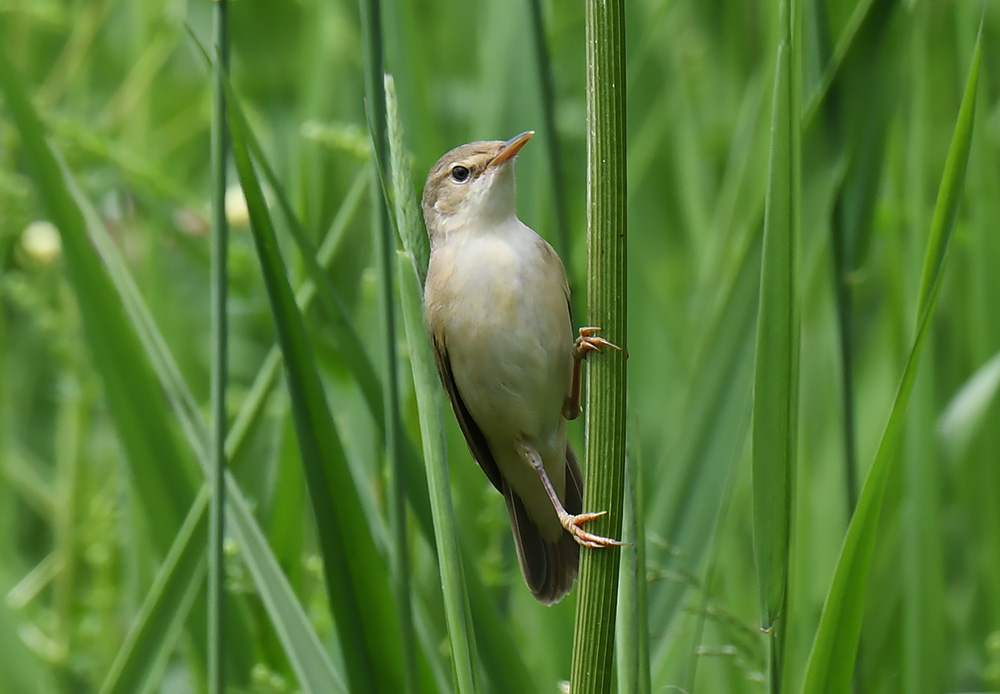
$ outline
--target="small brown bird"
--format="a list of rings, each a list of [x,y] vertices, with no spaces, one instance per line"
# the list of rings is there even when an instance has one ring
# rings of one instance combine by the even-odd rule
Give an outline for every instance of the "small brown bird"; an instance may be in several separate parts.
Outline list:
[[[579,545],[598,548],[622,543],[584,531],[582,525],[604,513],[582,513],[583,477],[567,438],[566,423],[580,414],[580,364],[589,352],[616,346],[597,336],[598,328],[580,328],[578,339],[573,340],[568,287],[564,267],[553,248],[516,217],[514,156],[535,133],[528,131],[506,141],[473,142],[448,151],[430,170],[421,202],[432,251],[424,291],[425,318],[435,351],[438,371],[471,453],[490,480],[505,497],[522,574],[533,595],[542,603],[553,604],[571,589],[578,572]]]

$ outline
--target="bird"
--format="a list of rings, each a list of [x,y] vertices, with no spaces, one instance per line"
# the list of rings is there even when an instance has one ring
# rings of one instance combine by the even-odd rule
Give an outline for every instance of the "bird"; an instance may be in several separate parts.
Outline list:
[[[553,247],[517,217],[514,166],[515,156],[535,133],[528,130],[506,141],[479,141],[461,145],[444,154],[430,170],[421,200],[431,250],[423,296],[425,321],[433,347],[439,376],[472,456],[505,499],[521,573],[536,600],[549,606],[568,594],[577,578],[580,546],[597,549],[623,544],[590,532],[583,525],[605,513],[582,513],[584,478],[567,438],[567,422],[580,414],[580,370],[586,355],[615,345],[599,336],[600,327],[582,327],[574,340],[568,282],[563,264]]]

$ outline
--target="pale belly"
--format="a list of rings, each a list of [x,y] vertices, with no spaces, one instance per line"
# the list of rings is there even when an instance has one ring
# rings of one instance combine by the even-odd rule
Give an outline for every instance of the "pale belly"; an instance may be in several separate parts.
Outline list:
[[[564,498],[565,474],[566,423],[561,410],[571,387],[573,338],[562,268],[556,256],[540,252],[533,232],[514,246],[505,237],[470,240],[435,252],[430,276],[438,288],[426,295],[445,338],[455,384],[472,417],[486,437],[501,472],[521,497],[531,517],[551,541],[562,531],[536,473],[518,453],[518,443],[523,440],[538,451],[559,497]],[[530,253],[517,253],[515,248],[526,248]]]
[[[569,391],[572,363],[572,332],[560,268],[545,267],[535,258],[519,257],[504,243],[482,243],[483,248],[471,249],[480,260],[464,263],[453,272],[449,291],[452,308],[445,319],[448,349],[457,386],[470,412],[489,437],[527,437],[542,445],[559,443],[545,439],[558,435],[562,418],[562,406]]]

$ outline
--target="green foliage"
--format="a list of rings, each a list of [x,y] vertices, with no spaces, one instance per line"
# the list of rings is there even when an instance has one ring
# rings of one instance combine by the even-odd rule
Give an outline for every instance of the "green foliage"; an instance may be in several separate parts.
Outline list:
[[[232,103],[246,195],[229,185],[229,360],[225,668],[234,692],[326,692],[404,689],[402,625],[390,586],[396,570],[384,409],[387,357],[399,363],[400,455],[419,691],[555,691],[569,677],[577,591],[552,609],[537,605],[521,584],[502,501],[470,458],[428,368],[417,303],[425,253],[412,189],[442,152],[462,142],[538,131],[517,159],[519,214],[560,248],[570,276],[578,324],[593,320],[629,349],[628,449],[641,542],[624,549],[621,665],[619,681],[652,691],[845,691],[853,679],[867,692],[997,690],[1000,556],[999,372],[1000,144],[997,133],[1000,8],[977,4],[856,0],[797,3],[786,26],[775,3],[636,0],[625,15],[627,140],[613,143],[628,165],[628,334],[619,335],[587,288],[587,217],[586,53],[584,3],[382,3],[384,67],[394,75],[399,121],[390,120],[392,221],[397,223],[396,342],[385,343],[369,207],[373,166],[363,95],[381,76],[365,73],[357,1],[293,3],[231,3]],[[207,682],[206,542],[210,396],[209,239],[211,72],[186,26],[208,47],[212,3],[0,2],[0,530],[0,641],[11,691],[193,691]],[[774,311],[798,313],[798,403],[756,366],[794,367],[794,321],[766,330]],[[785,636],[780,668],[760,627],[761,605]],[[757,584],[752,531],[769,542],[766,583]],[[789,257],[776,256],[775,232],[796,227]],[[591,435],[614,413],[598,403],[587,413]],[[801,147],[799,173],[791,150],[776,167],[774,144]],[[978,90],[966,87],[970,66],[981,50]],[[776,106],[769,96],[786,86],[801,90]],[[581,452],[585,425],[570,423],[570,437]],[[427,476],[423,457],[442,457]],[[767,531],[757,510],[775,514]]]

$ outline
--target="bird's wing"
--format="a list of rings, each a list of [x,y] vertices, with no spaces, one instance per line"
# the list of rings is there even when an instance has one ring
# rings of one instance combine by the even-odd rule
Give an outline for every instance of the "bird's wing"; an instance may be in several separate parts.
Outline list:
[[[475,459],[496,489],[503,494],[503,478],[485,437],[466,406],[456,385],[446,346],[443,339],[439,340],[437,334],[432,334],[432,340],[438,372],[470,451]]]

